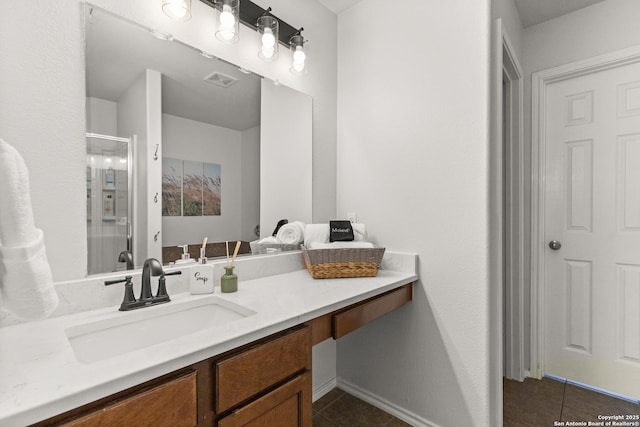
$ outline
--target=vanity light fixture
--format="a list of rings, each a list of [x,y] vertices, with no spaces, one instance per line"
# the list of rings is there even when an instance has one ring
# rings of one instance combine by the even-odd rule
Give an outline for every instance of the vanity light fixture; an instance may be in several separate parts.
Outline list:
[[[271,13],[271,7],[270,7],[260,16],[259,16],[256,22],[257,31],[261,39],[261,45],[257,56],[266,61],[273,61],[278,58],[279,22]]]
[[[307,41],[301,35],[302,28],[296,29],[285,21],[281,20],[271,13],[271,8],[264,9],[250,0],[214,0],[199,0],[203,3],[217,10],[222,17],[226,5],[230,7],[230,3],[238,3],[238,14],[235,21],[236,26],[240,22],[251,28],[255,29],[259,33],[261,45],[257,56],[266,61],[272,61],[278,58],[279,43],[291,49],[292,60],[293,54],[297,52],[295,66],[292,62],[291,70],[292,74],[305,74],[308,69],[308,50],[306,46]],[[239,40],[239,26],[234,33]],[[216,38],[220,39],[217,33]]]
[[[174,20],[181,21],[188,21],[191,17],[191,0],[162,0],[162,9],[165,14],[170,18]]]
[[[301,34],[304,29],[302,27],[290,38],[289,43],[292,59],[290,70],[291,74],[300,75],[308,73],[308,53],[305,44],[307,42]]]
[[[231,44],[239,41],[240,4],[240,0],[216,0],[215,4],[220,11],[218,19],[218,28],[215,34],[217,39],[225,43]]]

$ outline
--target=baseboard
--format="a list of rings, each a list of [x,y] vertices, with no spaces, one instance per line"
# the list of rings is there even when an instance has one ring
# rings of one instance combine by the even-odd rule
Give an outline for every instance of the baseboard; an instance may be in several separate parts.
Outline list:
[[[336,387],[337,387],[337,379],[334,377],[329,380],[321,385],[314,389],[312,393],[312,401],[315,402]]]
[[[388,401],[341,378],[337,378],[337,387],[382,410],[398,418],[414,427],[441,427],[436,424],[425,419],[399,406]]]

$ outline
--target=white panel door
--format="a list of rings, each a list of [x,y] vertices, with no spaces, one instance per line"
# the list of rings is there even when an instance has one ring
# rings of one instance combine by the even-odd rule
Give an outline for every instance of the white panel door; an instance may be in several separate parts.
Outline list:
[[[632,64],[551,84],[547,90],[546,111],[545,231],[547,243],[556,239],[562,245],[559,249],[546,248],[545,263],[545,372],[635,398],[640,398],[640,64]]]

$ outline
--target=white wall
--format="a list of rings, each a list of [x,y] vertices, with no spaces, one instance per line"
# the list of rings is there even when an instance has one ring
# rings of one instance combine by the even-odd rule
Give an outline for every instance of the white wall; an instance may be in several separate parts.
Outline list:
[[[314,127],[311,120],[312,100],[308,95],[282,85],[276,85],[270,81],[263,79],[261,83],[260,176],[260,208],[261,239],[270,236],[277,223],[282,219],[311,223],[313,219],[312,210],[312,193],[313,189],[312,172],[308,165],[312,164],[312,131]]]
[[[523,65],[528,72],[533,72],[572,62],[624,48],[640,44],[640,31],[638,31],[638,18],[640,14],[640,3],[636,0],[608,0],[540,24],[525,29],[523,39],[523,47],[525,55]]]
[[[466,425],[496,425],[496,401],[502,397],[490,391],[489,365],[495,350],[489,347],[488,217],[488,164],[489,2],[485,0],[440,2],[417,0],[397,0],[392,5],[402,14],[402,31],[395,38],[387,31],[377,31],[375,24],[389,22],[389,3],[381,0],[364,0],[338,16],[338,216],[355,211],[375,242],[388,248],[418,252],[420,280],[415,287],[413,302],[338,341],[338,375],[343,379],[419,417],[422,422],[443,426]]]
[[[491,0],[491,14],[492,22],[499,18],[501,19],[510,40],[519,59],[522,53],[522,35],[523,27],[514,0]]]
[[[16,3],[0,14],[0,56],[2,63],[0,67],[0,136],[20,152],[29,170],[35,224],[44,231],[45,244],[54,279],[61,280],[84,277],[87,266],[85,136],[85,87],[82,36],[82,19],[78,1],[44,2],[33,0]]]
[[[216,163],[221,165],[221,216],[162,216],[163,246],[172,246],[186,244],[197,244],[207,237],[210,243],[238,239],[241,232],[241,218],[239,214],[241,208],[242,192],[242,132],[167,114],[163,114],[163,149],[164,157],[208,163]]]
[[[87,115],[87,132],[96,133],[106,135],[117,136],[117,103],[99,98],[91,97],[87,97],[86,113]]]
[[[255,240],[259,237],[254,233],[255,227],[260,223],[260,126],[256,126],[245,130],[241,132],[241,178],[242,182],[241,201],[241,224],[240,235],[242,240],[249,241]]]
[[[134,163],[133,167],[134,175],[134,196],[133,203],[134,207],[133,228],[133,256],[135,265],[142,265],[148,254],[147,239],[147,225],[148,209],[147,202],[149,191],[147,184],[148,168],[148,151],[149,137],[147,131],[147,120],[148,106],[146,101],[147,97],[147,73],[143,72],[122,95],[117,103],[118,127],[117,136],[128,137],[137,136],[134,145]]]
[[[85,141],[85,96],[83,17],[82,2],[78,0],[47,2],[26,0],[14,3],[10,11],[0,14],[0,56],[3,65],[0,69],[0,137],[15,146],[24,157],[31,174],[32,198],[36,225],[43,229],[54,279],[58,281],[83,277],[86,273]],[[267,64],[257,57],[256,33],[241,25],[241,41],[235,45],[223,45],[212,36],[215,16],[211,8],[199,1],[193,1],[193,19],[185,23],[170,21],[162,12],[157,0],[94,0],[93,4],[140,23],[171,33],[178,39],[301,91],[314,97],[313,161],[314,165],[313,202],[315,220],[323,221],[333,217],[335,210],[336,66],[336,16],[314,0],[261,0],[256,3],[264,7],[272,6],[277,15],[294,26],[304,26],[309,43],[312,69],[308,75],[300,77],[289,73],[287,60]]]

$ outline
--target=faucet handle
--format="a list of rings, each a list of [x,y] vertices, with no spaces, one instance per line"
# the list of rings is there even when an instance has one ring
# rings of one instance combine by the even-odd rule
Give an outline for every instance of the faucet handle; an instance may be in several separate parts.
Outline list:
[[[127,311],[134,308],[134,304],[138,301],[135,298],[133,290],[132,276],[125,276],[125,278],[123,279],[106,281],[104,282],[106,286],[120,283],[125,282],[125,293],[119,311]]]
[[[166,288],[166,281],[165,276],[180,275],[183,273],[179,271],[175,271],[167,273],[163,273],[160,277],[158,283],[158,288],[155,300],[159,300],[159,299],[163,300],[170,301]]]
[[[106,286],[120,283],[127,282],[131,282],[132,276],[125,276],[125,278],[124,279],[120,279],[105,281],[104,283]]]

